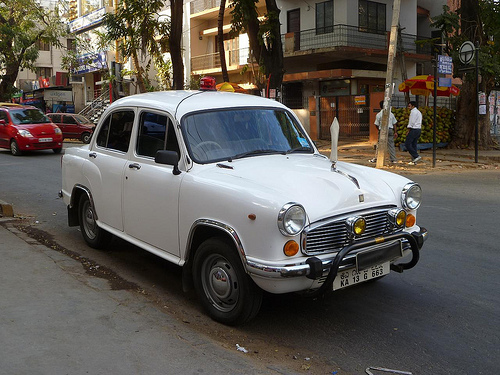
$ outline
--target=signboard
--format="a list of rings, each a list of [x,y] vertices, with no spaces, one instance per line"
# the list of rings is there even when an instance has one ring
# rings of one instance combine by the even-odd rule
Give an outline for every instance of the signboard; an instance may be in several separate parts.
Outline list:
[[[73,102],[71,101],[73,101],[72,92],[73,91],[59,90],[45,90],[44,93],[44,100]]]
[[[473,59],[475,54],[475,47],[473,43],[469,41],[466,41],[460,46],[459,51],[459,58],[462,63],[466,65],[470,63]]]
[[[88,54],[78,57],[77,61],[78,63],[78,67],[72,71],[72,74],[83,74],[107,68],[107,56],[106,52],[101,52],[93,54]]]
[[[438,73],[441,74],[452,74],[453,70],[453,64],[452,66],[453,61],[451,56],[439,55],[438,56]]]
[[[485,105],[486,103],[486,94],[484,92],[480,92],[478,93],[479,103],[481,105]]]
[[[78,18],[70,22],[69,25],[70,32],[75,32],[87,28],[96,24],[102,21],[106,13],[105,8],[106,7],[102,7],[102,8]]]
[[[450,78],[439,78],[438,81],[438,87],[452,87],[452,79]]]
[[[355,105],[366,105],[366,96],[364,95],[358,95],[360,96],[355,96],[354,99]]]

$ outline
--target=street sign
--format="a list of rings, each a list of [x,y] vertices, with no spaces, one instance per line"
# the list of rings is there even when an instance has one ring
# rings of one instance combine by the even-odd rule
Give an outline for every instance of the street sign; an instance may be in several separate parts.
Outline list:
[[[453,71],[452,66],[452,56],[438,55],[438,73],[441,74],[452,74]]]
[[[460,46],[459,51],[459,58],[462,63],[466,65],[470,63],[473,59],[475,54],[475,47],[473,43],[469,41],[466,41]]]
[[[452,87],[452,82],[451,78],[439,78],[438,81],[438,87]]]

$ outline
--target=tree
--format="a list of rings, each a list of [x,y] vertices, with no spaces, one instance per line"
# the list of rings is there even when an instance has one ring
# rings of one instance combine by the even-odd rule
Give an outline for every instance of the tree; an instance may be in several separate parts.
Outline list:
[[[57,47],[62,48],[59,38],[66,35],[66,27],[60,20],[57,7],[53,10],[46,9],[33,0],[0,0],[0,100],[9,100],[15,89],[14,85],[21,69],[35,70],[34,64],[38,57],[38,50],[35,42],[40,41]]]
[[[173,89],[180,90],[184,88],[184,68],[181,43],[183,19],[183,0],[170,0],[171,8],[171,30],[169,42],[170,51],[172,63],[173,79]]]
[[[226,64],[224,44],[224,35],[223,31],[224,17],[226,0],[220,0],[220,4],[218,18],[218,44],[220,60],[222,72],[223,80],[225,82],[229,82],[229,77]]]
[[[168,49],[168,42],[170,34],[170,23],[160,16],[159,12],[163,9],[164,3],[162,0],[120,0],[118,7],[115,13],[107,13],[104,18],[104,24],[107,30],[107,39],[111,41],[119,41],[119,51],[123,57],[131,57],[135,68],[139,91],[144,92],[148,91],[149,82],[148,77],[148,71],[152,58],[154,62],[158,60],[163,60],[162,53]],[[146,59],[146,64],[140,64]]]
[[[478,53],[481,79],[479,89],[488,95],[495,85],[495,81],[500,75],[500,30],[498,26],[500,22],[500,5],[498,1],[492,0],[461,0],[461,6],[457,12],[451,12],[448,6],[444,6],[442,14],[434,18],[432,26],[441,29],[445,44],[444,52],[453,57],[454,65],[454,76],[462,78],[463,83],[458,102],[455,128],[450,146],[458,148],[471,147],[475,138],[476,110],[476,84],[474,71],[463,72],[459,62],[458,49],[463,42],[468,40],[480,44]],[[482,148],[490,148],[494,143],[490,133],[490,127],[488,115],[479,115],[479,143]],[[470,65],[474,67],[475,61]]]
[[[260,22],[256,6],[257,0],[235,0],[231,13],[233,17],[232,25],[234,31],[247,33],[249,38],[251,53],[254,58],[258,63],[261,69],[268,81],[268,88],[280,89],[283,77],[283,52],[281,40],[279,16],[280,11],[275,0],[266,0],[267,13],[264,22]],[[256,81],[261,89],[264,83]]]

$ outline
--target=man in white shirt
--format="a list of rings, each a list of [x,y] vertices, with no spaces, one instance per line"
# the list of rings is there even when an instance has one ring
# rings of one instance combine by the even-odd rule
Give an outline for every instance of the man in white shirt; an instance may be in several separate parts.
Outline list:
[[[412,157],[412,161],[409,162],[410,165],[414,165],[422,159],[419,155],[417,151],[417,146],[418,140],[421,134],[422,118],[422,114],[417,108],[417,103],[411,100],[407,107],[411,109],[410,113],[408,125],[408,132],[405,143],[406,148]]]
[[[395,117],[390,108],[389,107],[389,111],[388,136],[388,149],[391,163],[396,164],[397,162],[394,141],[394,137],[397,136],[394,127],[396,125],[397,121]],[[384,101],[380,101],[379,106],[380,104],[381,111],[378,112],[374,123],[379,131],[379,143],[380,141],[380,127],[382,123]],[[374,164],[377,160],[375,156],[375,158],[368,160]],[[377,145],[378,148],[378,142]],[[377,156],[377,150],[376,153]]]

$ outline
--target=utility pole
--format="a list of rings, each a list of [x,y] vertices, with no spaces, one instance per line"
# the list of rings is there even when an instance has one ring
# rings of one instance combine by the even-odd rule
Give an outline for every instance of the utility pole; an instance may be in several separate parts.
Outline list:
[[[376,167],[380,168],[384,166],[385,156],[387,152],[388,130],[388,125],[391,105],[391,101],[393,90],[393,78],[394,64],[397,42],[401,0],[394,0],[393,7],[393,12],[391,28],[390,41],[388,51],[388,56],[386,80],[384,98],[383,113],[378,142]]]

